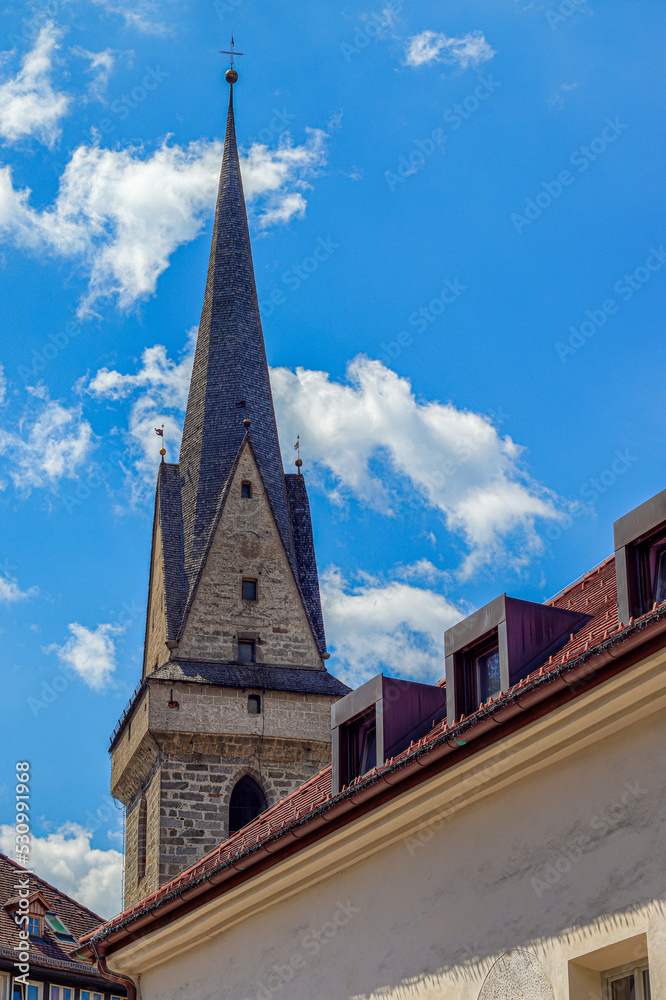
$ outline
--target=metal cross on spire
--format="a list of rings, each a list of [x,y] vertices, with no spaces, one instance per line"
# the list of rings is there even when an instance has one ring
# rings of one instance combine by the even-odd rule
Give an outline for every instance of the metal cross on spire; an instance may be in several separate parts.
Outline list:
[[[220,50],[220,54],[230,54],[230,68],[233,69],[234,67],[234,55],[241,56],[245,53],[235,51],[235,45],[234,40],[233,33],[232,31],[230,50]]]

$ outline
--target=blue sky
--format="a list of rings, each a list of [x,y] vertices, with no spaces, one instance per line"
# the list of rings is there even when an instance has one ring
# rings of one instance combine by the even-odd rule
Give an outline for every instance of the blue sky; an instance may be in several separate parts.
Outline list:
[[[297,432],[310,488],[332,671],[355,684],[383,670],[430,681],[443,674],[442,633],[454,621],[503,592],[540,602],[610,554],[613,520],[665,487],[663,416],[665,245],[663,198],[663,10],[659,2],[454,0],[445,6],[425,0],[270,5],[254,0],[204,2],[39,0],[3,5],[0,29],[0,292],[3,337],[0,422],[0,600],[5,696],[0,794],[3,821],[11,822],[14,759],[33,763],[34,862],[45,875],[108,915],[119,907],[121,820],[109,800],[109,735],[140,676],[158,427],[164,422],[170,459],[176,459],[194,337],[202,301],[227,102],[223,55],[233,28],[239,50],[236,113],[258,288],[285,462],[291,465]]]

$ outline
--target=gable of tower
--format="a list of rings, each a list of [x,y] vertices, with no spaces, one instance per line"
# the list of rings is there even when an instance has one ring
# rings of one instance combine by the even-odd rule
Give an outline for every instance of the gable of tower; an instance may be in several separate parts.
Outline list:
[[[157,506],[155,514],[147,612],[144,660],[144,677],[158,667],[166,658],[167,650],[166,645],[167,637],[165,603],[166,599],[161,519],[159,515],[159,506]]]
[[[178,658],[232,662],[239,660],[238,641],[253,642],[256,662],[260,664],[285,664],[314,668],[322,667],[321,655],[305,610],[302,597],[284,547],[249,440],[240,455],[189,611],[178,649]],[[243,581],[251,585],[247,591],[256,590],[256,600],[243,595]],[[243,483],[250,485],[251,496],[244,496]]]

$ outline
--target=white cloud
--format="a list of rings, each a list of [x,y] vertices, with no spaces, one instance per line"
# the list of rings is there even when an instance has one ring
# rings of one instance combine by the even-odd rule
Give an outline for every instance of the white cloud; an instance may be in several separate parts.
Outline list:
[[[62,646],[55,644],[48,647],[47,652],[56,652],[61,662],[73,669],[90,688],[100,692],[109,686],[116,668],[116,651],[113,636],[120,634],[124,631],[122,625],[100,624],[93,631],[75,622],[68,625],[71,636]]]
[[[112,296],[124,310],[155,292],[157,279],[169,265],[169,257],[178,247],[198,237],[214,207],[223,144],[199,140],[184,147],[166,142],[149,156],[140,148],[113,150],[83,145],[74,151],[61,178],[55,203],[39,212],[30,205],[30,191],[14,189],[10,167],[0,168],[0,232],[13,238],[14,242],[32,252],[44,251],[79,260],[90,275],[89,289],[80,311],[86,313],[98,299]],[[255,142],[241,161],[245,194],[259,227],[283,223],[304,212],[307,178],[325,163],[324,132],[309,129],[305,143],[299,146],[284,135],[275,150]]]
[[[108,919],[121,910],[121,891],[123,864],[123,855],[115,849],[102,850],[91,847],[92,833],[78,824],[68,823],[44,837],[33,835],[31,839],[30,867],[36,874],[94,912]],[[0,826],[0,850],[14,858],[15,830],[11,825],[4,824]]]
[[[115,63],[115,53],[111,49],[95,52],[79,47],[74,47],[71,51],[75,55],[88,60],[90,64],[87,71],[94,76],[90,86],[90,95],[97,100],[103,100],[105,95],[110,75]]]
[[[322,574],[321,583],[323,608],[328,642],[332,652],[331,670],[354,688],[381,671],[432,684],[444,675],[443,631],[459,621],[467,612],[455,606],[439,593],[401,581],[382,582],[372,577],[352,586],[334,566]]]
[[[9,604],[38,595],[38,587],[33,587],[26,591],[21,590],[16,579],[10,575],[0,573],[0,604],[4,603]]]
[[[161,21],[155,19],[158,9],[158,4],[152,0],[114,0],[91,0],[95,5],[104,7],[109,13],[121,16],[126,26],[142,33],[163,37],[170,33],[171,29]]]
[[[479,30],[460,37],[448,37],[444,34],[430,30],[426,30],[408,39],[405,49],[405,63],[415,68],[438,61],[454,64],[462,71],[470,66],[476,68],[482,63],[491,59],[496,54]]]
[[[130,446],[135,458],[134,469],[139,478],[133,477],[130,484],[133,502],[142,499],[147,489],[153,489],[157,463],[159,459],[157,444],[163,442],[155,436],[155,429],[164,425],[164,445],[167,450],[167,461],[177,461],[182,429],[182,415],[186,407],[198,328],[194,327],[189,331],[187,343],[178,363],[169,360],[164,346],[156,345],[142,351],[141,367],[135,375],[124,375],[117,371],[103,368],[81,389],[98,399],[120,400],[139,390],[130,408],[127,431]]]
[[[333,381],[325,371],[272,369],[271,380],[281,438],[288,449],[299,432],[308,461],[319,473],[331,501],[341,503],[351,496],[391,517],[412,507],[440,512],[449,531],[463,536],[469,550],[460,572],[463,578],[478,570],[486,560],[501,560],[518,569],[544,547],[535,529],[536,520],[556,521],[562,518],[563,501],[531,479],[522,466],[522,448],[499,432],[489,417],[437,402],[417,401],[409,382],[378,362],[360,356],[349,364],[346,383]],[[120,399],[136,393],[130,408],[127,431],[138,456],[135,467],[143,478],[138,489],[153,488],[156,458],[154,428],[164,422],[170,455],[175,458],[187,396],[196,332],[191,330],[188,347],[177,364],[169,360],[161,344],[145,350],[138,373],[128,375],[102,368],[87,385],[87,391],[99,398]],[[430,563],[429,580],[434,581],[439,571]]]
[[[51,401],[43,390],[32,390],[34,405],[19,422],[16,430],[7,430],[0,427],[0,455],[6,456],[10,476],[16,489],[28,494],[32,488],[53,487],[64,477],[75,478],[81,465],[87,457],[92,447],[92,427],[81,415],[81,407],[67,408],[57,401]]]
[[[348,365],[346,384],[333,381],[327,373],[305,370],[272,369],[271,380],[282,441],[290,441],[299,431],[308,459],[331,475],[330,496],[341,501],[347,493],[391,516],[408,504],[437,509],[444,517],[448,530],[463,535],[470,551],[461,570],[463,578],[480,568],[484,560],[501,559],[514,566],[524,565],[543,546],[535,530],[536,519],[561,519],[559,498],[530,479],[521,466],[522,449],[508,436],[502,437],[488,417],[443,403],[416,401],[409,382],[378,362],[359,356]]]
[[[15,77],[5,80],[0,86],[0,135],[12,144],[20,139],[34,136],[51,148],[60,134],[59,121],[68,111],[69,97],[54,90],[50,79],[54,56],[61,34],[51,21],[40,30],[33,49],[24,58],[21,68]]]

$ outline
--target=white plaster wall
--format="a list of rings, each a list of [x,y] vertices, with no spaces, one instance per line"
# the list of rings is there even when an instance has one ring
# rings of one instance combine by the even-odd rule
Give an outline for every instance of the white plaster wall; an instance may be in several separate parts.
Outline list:
[[[653,1000],[666,1000],[666,828],[663,821],[666,781],[664,763],[665,725],[655,716],[512,785],[457,813],[436,832],[429,831],[417,841],[398,842],[345,872],[203,941],[201,945],[142,975],[142,1000],[238,1000],[277,997],[302,1000],[378,997],[477,1000],[489,970],[501,955],[516,947],[530,952],[552,985],[554,1000],[569,1000],[569,961],[587,952],[647,931]],[[496,992],[486,987],[485,995],[519,1000],[532,994],[519,989]],[[546,996],[544,981],[534,997]]]

